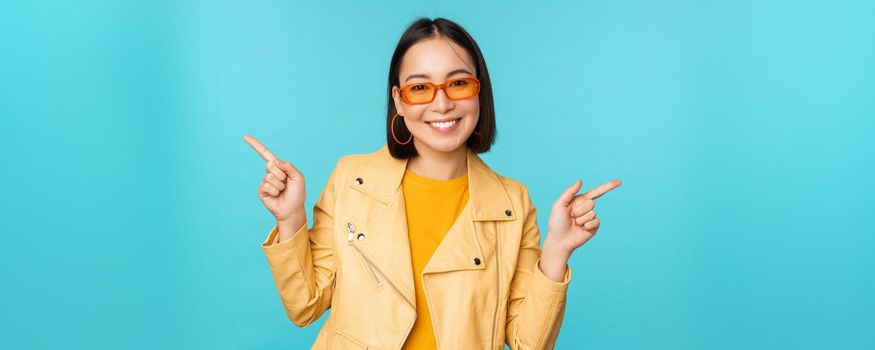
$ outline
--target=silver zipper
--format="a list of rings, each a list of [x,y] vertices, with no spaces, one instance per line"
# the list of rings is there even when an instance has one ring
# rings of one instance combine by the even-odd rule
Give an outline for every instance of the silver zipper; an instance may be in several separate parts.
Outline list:
[[[347,244],[350,245],[352,244],[353,236],[354,236],[355,228],[354,224],[351,223],[347,223],[348,231],[348,237]]]
[[[383,286],[381,281],[375,272],[374,267],[370,260],[362,254],[363,258],[364,257],[367,264],[369,270],[371,274],[376,281],[377,282],[377,286],[379,287]]]
[[[347,223],[348,231],[348,237],[347,244],[353,246],[359,253],[365,261],[368,269],[371,275],[376,282],[378,287],[382,287],[382,282],[376,273],[375,268],[371,260],[366,257],[361,251],[358,246],[353,244],[353,238],[355,235],[355,225],[351,223]]]

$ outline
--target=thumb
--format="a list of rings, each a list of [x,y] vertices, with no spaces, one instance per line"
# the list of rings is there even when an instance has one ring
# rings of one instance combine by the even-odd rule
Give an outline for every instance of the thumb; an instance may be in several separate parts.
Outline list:
[[[582,185],[582,181],[579,179],[577,179],[574,184],[565,190],[560,196],[554,204],[554,207],[565,207],[569,206],[571,202],[579,191]]]
[[[294,177],[298,177],[299,172],[290,162],[286,161],[282,161],[278,159],[275,159],[274,162],[279,168],[287,174],[287,181],[292,179]]]
[[[304,181],[304,177],[301,173],[291,162],[283,160],[277,160],[277,165],[282,171],[286,173],[286,183],[290,184],[295,181]]]

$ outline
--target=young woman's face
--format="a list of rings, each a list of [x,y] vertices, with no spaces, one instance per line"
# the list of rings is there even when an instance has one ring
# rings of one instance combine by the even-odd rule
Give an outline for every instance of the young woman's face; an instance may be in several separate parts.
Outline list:
[[[461,100],[450,100],[443,89],[439,90],[431,103],[423,104],[407,104],[402,101],[400,95],[400,87],[411,83],[422,82],[430,82],[434,84],[442,84],[451,78],[476,77],[474,62],[466,50],[451,40],[444,38],[432,38],[417,43],[410,47],[403,57],[399,72],[400,86],[395,86],[392,93],[399,119],[403,119],[413,136],[414,144],[419,154],[425,148],[440,152],[451,152],[463,146],[476,127],[479,117],[479,100],[477,96]],[[439,121],[455,121],[455,125],[448,128],[432,123]]]

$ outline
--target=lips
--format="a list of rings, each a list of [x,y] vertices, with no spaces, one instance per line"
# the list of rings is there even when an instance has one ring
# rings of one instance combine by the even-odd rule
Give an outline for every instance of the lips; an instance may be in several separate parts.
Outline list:
[[[455,119],[451,119],[436,121],[431,121],[427,123],[434,125],[441,124],[445,125],[448,124],[453,124],[462,118],[457,118]]]
[[[455,129],[458,125],[461,118],[457,118],[455,119],[451,119],[443,121],[435,121],[427,122],[432,128],[438,131],[443,132],[449,132]]]

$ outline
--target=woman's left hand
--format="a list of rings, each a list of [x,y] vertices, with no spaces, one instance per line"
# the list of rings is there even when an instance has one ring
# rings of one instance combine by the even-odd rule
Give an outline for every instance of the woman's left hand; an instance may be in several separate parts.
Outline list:
[[[583,183],[579,178],[576,183],[564,191],[554,204],[549,219],[549,232],[544,244],[541,262],[541,269],[550,277],[555,280],[559,280],[560,272],[564,274],[565,264],[573,251],[584,244],[595,235],[600,226],[600,222],[594,209],[595,205],[595,199],[621,185],[621,181],[617,179],[610,181],[580,195],[575,195],[580,189]]]

